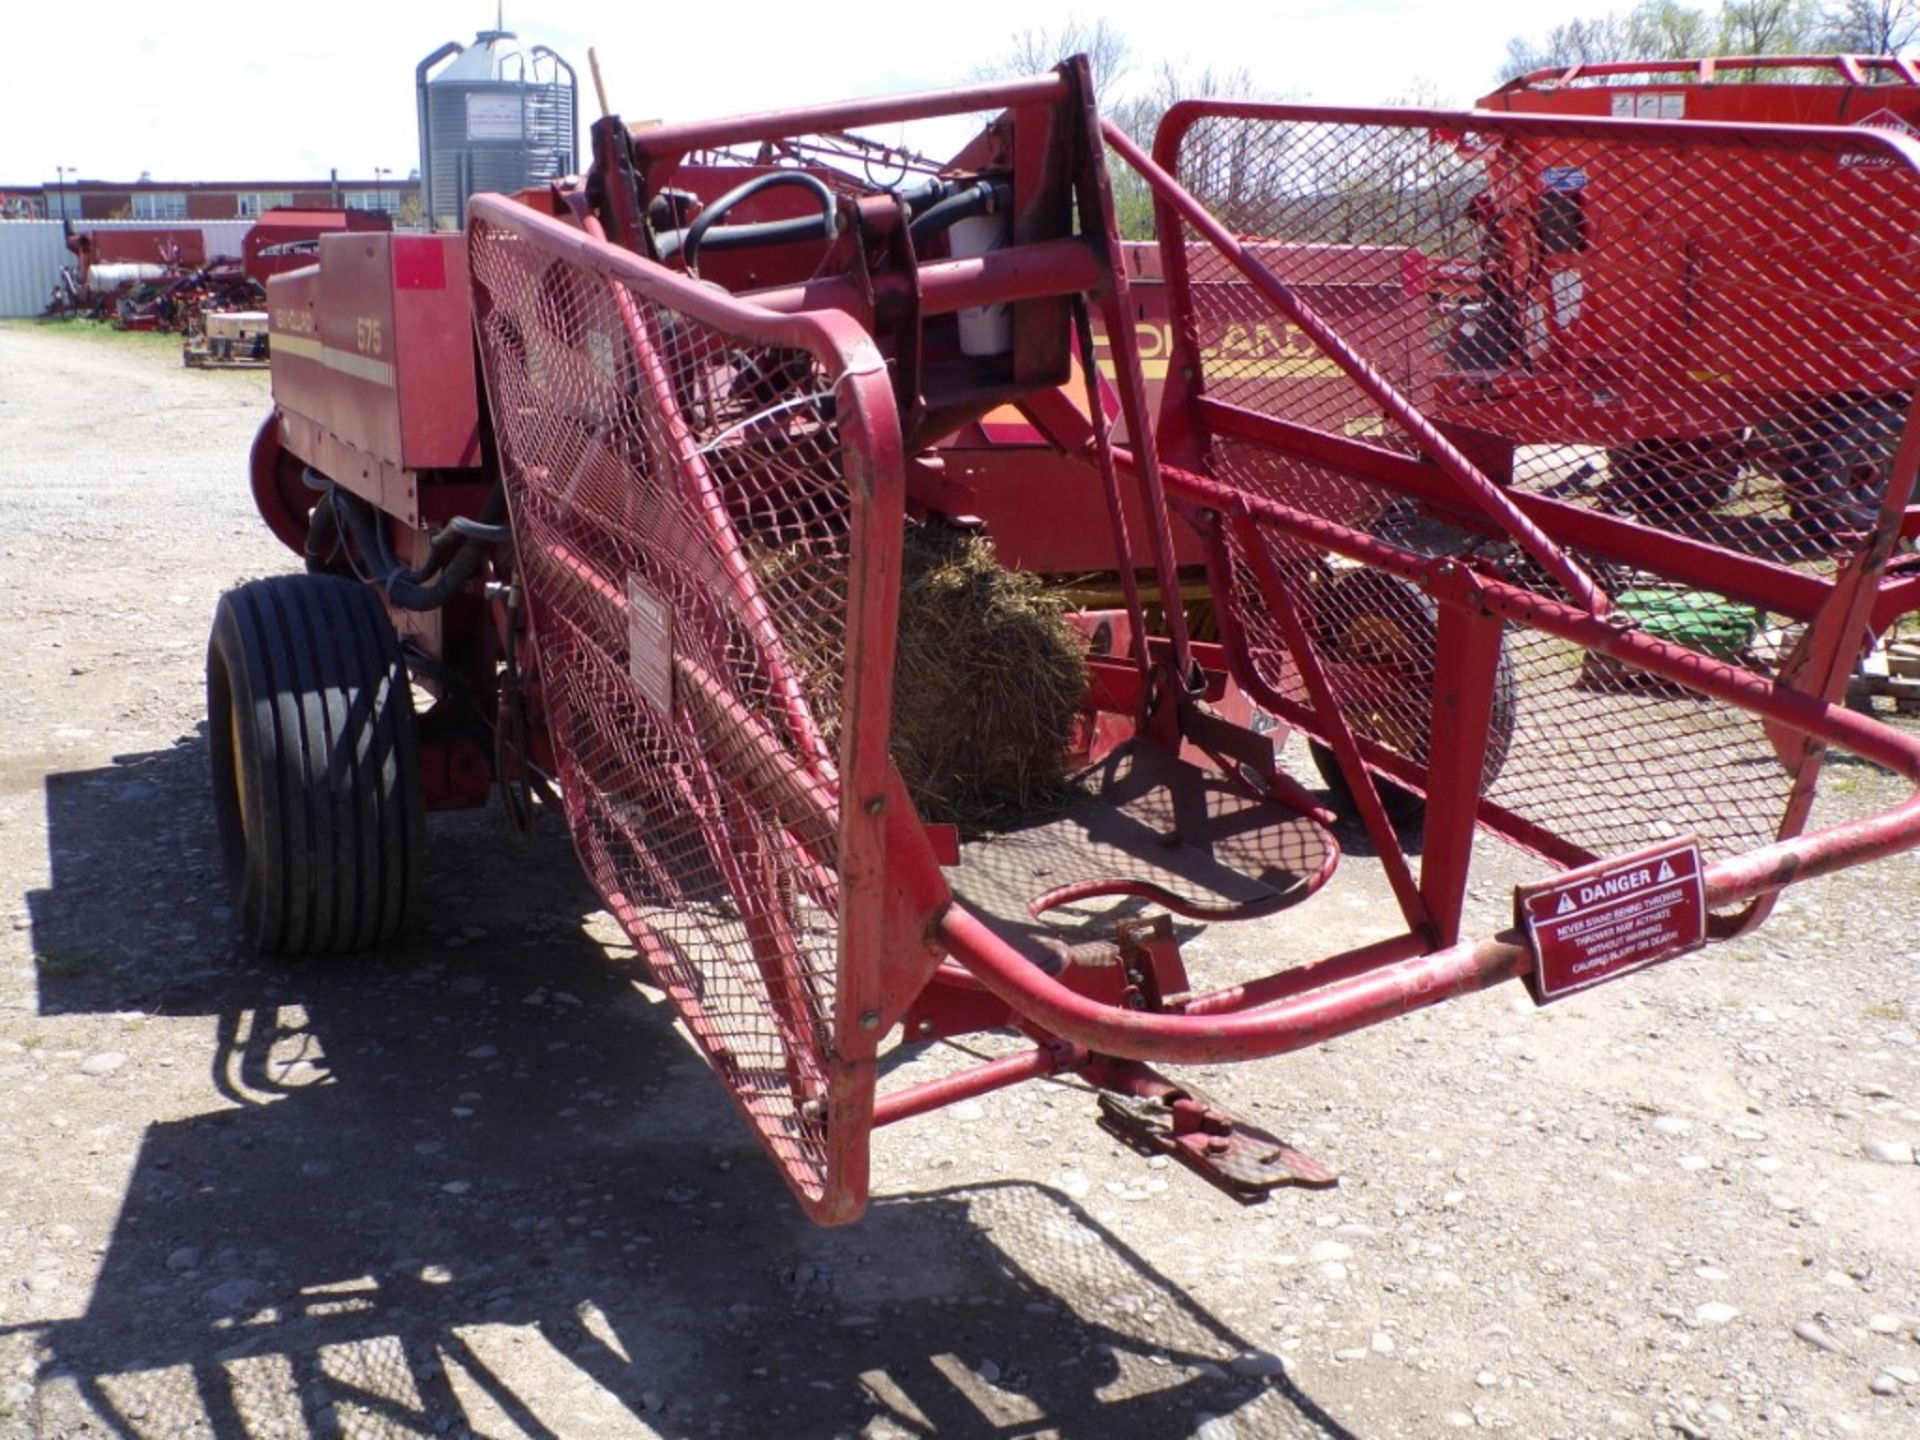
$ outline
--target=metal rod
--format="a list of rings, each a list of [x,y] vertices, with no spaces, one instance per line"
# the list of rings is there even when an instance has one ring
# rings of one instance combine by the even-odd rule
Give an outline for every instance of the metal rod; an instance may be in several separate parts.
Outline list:
[[[914,1117],[1035,1078],[1043,1078],[1076,1068],[1087,1061],[1088,1051],[1065,1041],[1057,1041],[950,1075],[876,1097],[872,1124],[876,1128]]]
[[[1254,1059],[1298,1050],[1393,1017],[1520,976],[1532,967],[1531,953],[1518,930],[1383,967],[1258,1010],[1206,1015],[1178,1015],[1127,1010],[1084,997],[1043,973],[960,906],[954,904],[938,920],[938,933],[957,960],[1026,1020],[1090,1050],[1121,1058],[1178,1063],[1206,1063]]]
[[[1098,466],[1113,531],[1117,572],[1131,629],[1130,648],[1144,687],[1148,680],[1150,667],[1145,616],[1123,500],[1115,462],[1110,427],[1103,422],[1097,360],[1094,349],[1089,309],[1084,294],[1074,297],[1073,312],[1090,423],[1093,427]],[[1163,591],[1163,604],[1168,611],[1184,606],[1177,585],[1170,596]]]
[[[1060,239],[994,250],[972,257],[921,262],[917,274],[922,315],[942,315],[982,306],[1083,293],[1102,283],[1103,268],[1097,252],[1078,239]],[[833,309],[856,315],[872,303],[860,288],[844,277],[829,277],[743,295],[745,302],[782,315]]]
[[[1318,651],[1297,611],[1292,589],[1280,574],[1265,539],[1242,506],[1224,512],[1237,537],[1269,611],[1281,627],[1284,641],[1300,672],[1318,718],[1359,809],[1361,820],[1409,927],[1419,931],[1430,921],[1426,902],[1412,874],[1403,846],[1360,754],[1357,739]]]
[[[589,65],[603,119],[613,113],[609,103],[596,50],[593,46],[588,48]]]
[[[1069,81],[1062,75],[1054,74],[1010,81],[737,116],[715,120],[654,127],[634,133],[635,154],[655,158],[803,134],[841,131],[865,125],[892,123],[1060,101],[1070,95]]]
[[[1252,1011],[1427,952],[1431,944],[1422,933],[1413,930],[1263,978],[1195,995],[1178,1006],[1179,1014],[1196,1015]]]
[[[1587,571],[1525,514],[1419,411],[1409,399],[1291,287],[1277,277],[1173,178],[1109,121],[1102,128],[1108,143],[1146,180],[1156,196],[1201,234],[1253,287],[1308,336],[1428,454],[1476,506],[1495,519],[1536,560],[1593,614],[1605,615],[1612,602]]]

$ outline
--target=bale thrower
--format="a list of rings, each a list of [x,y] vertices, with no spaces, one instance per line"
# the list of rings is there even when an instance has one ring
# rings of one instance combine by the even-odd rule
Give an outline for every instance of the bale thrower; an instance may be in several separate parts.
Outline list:
[[[1512,979],[1544,1003],[1757,926],[1784,886],[1920,842],[1920,797],[1867,819],[1807,830],[1823,755],[1835,746],[1920,784],[1920,740],[1839,706],[1920,461],[1911,419],[1850,470],[1846,500],[1809,502],[1787,547],[1764,526],[1674,524],[1610,492],[1557,490],[1527,467],[1658,427],[1673,364],[1707,371],[1719,426],[1782,403],[1741,378],[1752,346],[1796,380],[1793,403],[1860,390],[1911,397],[1920,355],[1920,263],[1903,234],[1920,187],[1920,147],[1881,132],[1193,102],[1173,107],[1149,155],[1098,117],[1084,61],[1029,80],[636,130],[603,118],[585,180],[471,201],[466,235],[329,235],[318,264],[269,285],[276,408],[254,448],[252,486],[263,517],[313,573],[252,582],[221,600],[208,657],[214,791],[242,920],[262,950],[311,954],[359,949],[399,932],[417,891],[425,809],[505,798],[517,818],[545,791],[563,810],[585,870],[810,1217],[839,1224],[865,1207],[873,1130],[1025,1079],[1075,1073],[1100,1090],[1105,1124],[1245,1195],[1332,1178],[1319,1164],[1153,1067],[1271,1057]],[[974,833],[919,814],[888,749],[907,526],[1020,527],[1022,511],[1095,517],[1121,604],[1090,633],[1080,775],[1066,797]],[[1401,914],[1390,935],[1253,979],[1190,975],[1172,917],[1211,925],[1311,907],[1341,858],[1332,811],[1276,762],[1291,729],[1317,744],[1339,797],[1354,807]],[[1577,220],[1596,238],[1638,226],[1636,283],[1539,281],[1559,305],[1530,343],[1463,355],[1451,275]],[[1152,193],[1169,334],[1151,412],[1129,259],[1115,225],[1108,164],[1126,166]],[[1515,928],[1483,938],[1462,933],[1476,827],[1536,853],[1561,873],[1515,893]],[[1054,459],[1024,481],[947,464],[942,444],[1010,406]],[[1773,652],[1653,624],[1624,595],[1706,596],[1779,622]],[[1021,1048],[930,1082],[882,1085],[882,1046],[1011,1029]],[[946,164],[859,139],[861,129],[977,112],[996,117]],[[1468,406],[1528,419],[1493,466]],[[1702,187],[1745,187],[1769,197],[1765,234],[1737,204],[1688,205]],[[1197,639],[1175,595],[1201,569],[1217,639]],[[1412,799],[1425,809],[1417,858],[1394,823]]]

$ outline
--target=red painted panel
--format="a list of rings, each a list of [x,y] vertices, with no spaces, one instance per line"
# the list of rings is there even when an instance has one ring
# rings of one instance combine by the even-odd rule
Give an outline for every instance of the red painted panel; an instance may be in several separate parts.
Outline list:
[[[470,468],[480,465],[479,377],[475,362],[467,252],[463,235],[394,237],[396,289],[391,296],[395,322],[395,364],[399,376],[404,466],[416,469]],[[409,287],[399,283],[400,255],[418,278],[440,274],[441,288]]]
[[[380,466],[412,470],[474,468],[480,461],[477,378],[473,360],[465,252],[461,236],[398,236],[381,232],[337,232],[319,237],[317,267],[274,278],[269,284],[275,399],[283,409],[312,420],[320,430],[365,458],[364,474],[335,474],[333,479],[370,493]],[[402,274],[415,283],[400,289]],[[425,288],[437,274],[439,287]]]
[[[397,289],[445,290],[447,282],[446,256],[448,248],[443,237],[425,236],[405,236],[394,238],[394,280]]]
[[[390,216],[365,211],[333,209],[305,210],[277,207],[270,210],[248,231],[242,243],[246,274],[264,283],[269,276],[317,262],[319,236],[339,231],[383,231],[391,229]]]
[[[138,228],[116,227],[83,232],[91,242],[93,263],[174,263],[186,266],[198,266],[206,261],[205,238],[199,227],[177,227],[155,226]]]

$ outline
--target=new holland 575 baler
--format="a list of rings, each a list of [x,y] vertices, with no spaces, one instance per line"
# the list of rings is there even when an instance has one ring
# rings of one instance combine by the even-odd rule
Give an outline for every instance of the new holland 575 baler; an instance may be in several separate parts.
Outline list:
[[[1920,148],[1880,131],[1189,102],[1172,109],[1149,156],[1097,116],[1084,62],[1032,80],[643,130],[602,119],[585,181],[472,202],[466,235],[328,236],[318,265],[272,285],[275,410],[254,450],[253,487],[265,520],[316,572],[250,583],[221,601],[208,660],[215,792],[244,923],[266,951],[350,951],[395,934],[414,902],[426,807],[480,803],[499,784],[517,817],[550,775],[586,871],[810,1216],[832,1224],[861,1213],[874,1128],[1035,1076],[1076,1072],[1102,1091],[1105,1122],[1244,1193],[1330,1178],[1314,1163],[1151,1066],[1269,1057],[1510,979],[1549,1001],[1760,924],[1784,885],[1912,847],[1920,804],[1808,832],[1821,759],[1835,746],[1920,783],[1920,742],[1835,704],[1864,638],[1920,456],[1908,410],[1920,357],[1920,262],[1905,233],[1920,187]],[[1088,662],[1087,709],[1105,717],[1069,799],[966,840],[918,814],[888,753],[904,526],[982,518],[1009,556],[1044,552],[1059,516],[1092,516],[1126,621]],[[1374,942],[1260,976],[1190,977],[1169,915],[1226,923],[1308,904],[1340,859],[1331,812],[1275,762],[1290,728],[1312,737],[1357,812],[1401,914]],[[1673,507],[1646,502],[1654,486],[1567,483],[1633,443],[1753,430],[1864,393],[1901,418],[1837,483]],[[1152,192],[1167,329],[1151,414],[1131,267],[1114,227],[1108,164],[1128,166]],[[1461,933],[1475,827],[1532,850],[1559,872],[1515,894],[1515,928],[1478,939]],[[929,1083],[880,1085],[882,1043],[1011,1029],[1025,1045]],[[851,138],[863,127],[983,111],[999,115],[951,164],[933,165]],[[1025,477],[947,460],[953,441],[1013,415],[1052,457]],[[1461,344],[1462,293],[1515,300],[1497,345]],[[1216,640],[1200,641],[1172,596],[1199,565]],[[1387,812],[1411,795],[1426,803],[1417,864]],[[1742,614],[1781,638],[1763,651],[1738,634]],[[1259,725],[1230,721],[1226,695],[1250,697]]]

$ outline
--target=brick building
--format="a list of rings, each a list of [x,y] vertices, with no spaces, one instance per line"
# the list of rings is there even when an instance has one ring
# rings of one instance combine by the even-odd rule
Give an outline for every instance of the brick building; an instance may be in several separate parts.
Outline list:
[[[76,178],[49,185],[0,185],[0,217],[87,220],[213,221],[254,218],[277,205],[328,209],[349,208],[396,212],[416,209],[419,195],[419,177],[395,177],[203,182],[160,182],[146,177],[130,182]]]

